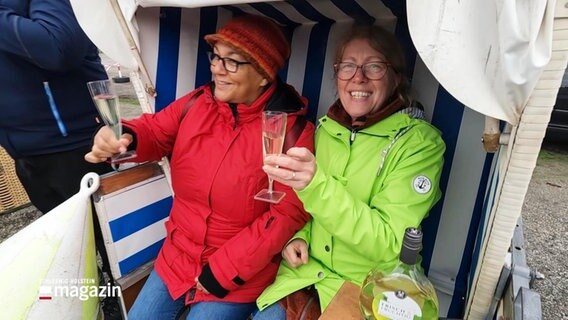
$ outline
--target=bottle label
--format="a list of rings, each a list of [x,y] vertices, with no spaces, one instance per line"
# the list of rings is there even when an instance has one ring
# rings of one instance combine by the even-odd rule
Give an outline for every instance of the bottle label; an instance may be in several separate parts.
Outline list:
[[[396,291],[389,291],[375,297],[373,305],[376,305],[375,313],[376,319],[381,319],[385,318],[395,320],[411,320],[422,317],[422,313],[418,304],[411,298],[406,295],[405,291],[401,290]]]

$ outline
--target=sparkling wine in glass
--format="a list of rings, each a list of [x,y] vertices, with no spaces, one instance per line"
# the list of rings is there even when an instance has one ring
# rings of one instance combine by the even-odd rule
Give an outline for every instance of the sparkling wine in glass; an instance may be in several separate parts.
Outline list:
[[[119,105],[118,96],[111,80],[99,80],[97,81],[92,81],[87,83],[88,88],[94,103],[103,121],[114,133],[116,138],[120,139],[122,132],[122,125],[120,119]],[[135,151],[129,151],[124,153],[118,154],[111,157],[111,163],[123,162],[129,159],[136,157]]]
[[[262,117],[262,137],[263,157],[265,158],[269,155],[280,155],[282,152],[286,129],[287,115],[285,112],[271,111],[264,111]],[[254,199],[273,203],[279,203],[285,195],[285,193],[281,191],[273,191],[273,179],[269,174],[268,178],[269,182],[268,189],[264,189],[255,195]]]

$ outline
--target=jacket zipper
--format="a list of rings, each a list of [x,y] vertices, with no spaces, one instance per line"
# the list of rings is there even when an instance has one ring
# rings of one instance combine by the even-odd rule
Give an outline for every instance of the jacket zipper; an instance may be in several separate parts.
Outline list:
[[[238,121],[238,116],[237,104],[233,103],[229,103],[229,106],[232,114],[234,118],[234,121],[233,130],[236,129]]]
[[[399,138],[412,128],[413,127],[406,127],[398,132],[395,136],[390,142],[388,146],[383,149],[381,153],[381,159],[378,171],[377,172],[376,176],[379,176],[383,168],[386,159],[390,150]]]
[[[353,129],[351,130],[350,139],[350,144],[352,144],[354,142],[357,131]]]
[[[63,136],[67,136],[68,135],[66,126],[65,125],[61,118],[58,108],[56,104],[51,90],[49,84],[50,83],[46,81],[44,82],[43,83],[45,92],[48,99],[49,105],[51,109],[52,114],[57,122],[58,128],[60,132]]]

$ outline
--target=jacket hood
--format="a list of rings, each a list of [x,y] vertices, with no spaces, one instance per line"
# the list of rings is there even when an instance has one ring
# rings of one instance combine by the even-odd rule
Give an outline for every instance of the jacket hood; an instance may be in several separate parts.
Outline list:
[[[282,111],[288,113],[294,113],[304,111],[299,114],[307,114],[307,99],[299,95],[295,88],[283,82],[278,78],[274,85],[276,86],[274,93],[268,100],[266,104],[265,110],[270,111]]]

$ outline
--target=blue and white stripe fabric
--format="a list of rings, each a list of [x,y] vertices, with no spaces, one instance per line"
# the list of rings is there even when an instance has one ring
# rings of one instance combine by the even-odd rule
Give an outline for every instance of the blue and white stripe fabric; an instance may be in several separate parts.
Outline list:
[[[292,53],[288,64],[280,74],[281,78],[295,87],[309,99],[309,118],[314,120],[325,114],[336,97],[332,66],[336,44],[342,32],[355,20],[379,24],[394,32],[405,47],[410,76],[417,100],[425,106],[425,116],[441,131],[447,146],[441,184],[444,196],[432,211],[423,225],[425,236],[423,255],[425,268],[438,290],[441,303],[440,316],[459,317],[465,304],[470,274],[474,271],[478,254],[474,249],[477,242],[481,241],[477,234],[483,227],[493,196],[488,190],[494,190],[498,176],[495,159],[484,152],[480,139],[484,124],[484,116],[466,108],[456,100],[434,79],[416,53],[407,28],[404,1],[391,0],[377,1],[347,1],[341,0],[321,1],[289,0],[290,1],[257,3],[192,9],[186,8],[140,8],[136,14],[142,58],[156,86],[158,94],[154,108],[159,111],[172,101],[211,79],[206,52],[210,48],[203,40],[203,36],[213,32],[233,16],[244,12],[267,16],[281,24],[285,29],[292,45]],[[129,245],[131,238],[145,228],[131,234],[132,230],[117,231],[116,243],[121,272],[129,269],[128,257],[134,257],[153,245],[158,245],[158,239],[139,236],[146,246],[139,253]],[[121,219],[138,222],[124,213],[145,215],[136,211],[141,202],[129,199],[128,203],[118,199],[116,204],[124,208],[112,217],[111,231],[116,220],[117,229]],[[148,228],[164,221],[152,217]],[[148,194],[141,195],[140,201],[148,205]],[[158,200],[167,197],[161,194]]]
[[[101,224],[113,275],[118,280],[137,268],[155,259],[162,245],[166,235],[165,225],[172,203],[171,191],[164,174],[127,187],[118,191],[103,195],[94,202]]]

